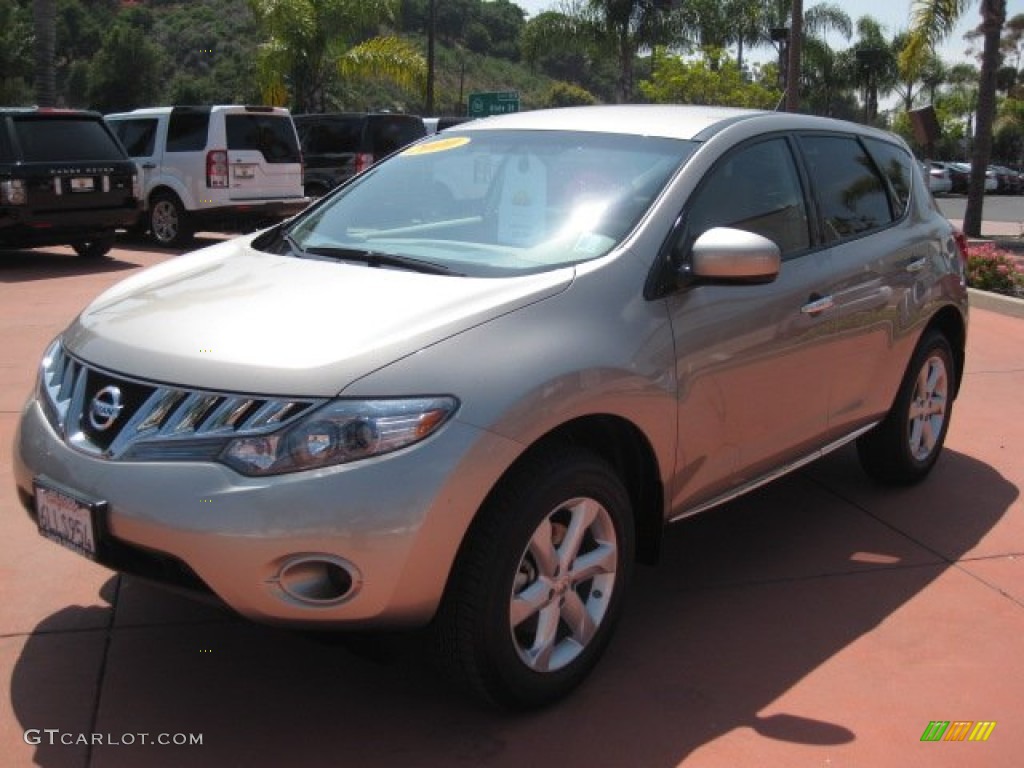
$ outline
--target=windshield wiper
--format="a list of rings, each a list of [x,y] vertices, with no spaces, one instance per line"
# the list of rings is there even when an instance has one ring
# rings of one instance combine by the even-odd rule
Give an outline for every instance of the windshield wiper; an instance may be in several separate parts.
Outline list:
[[[438,263],[395,254],[336,246],[313,246],[302,249],[291,239],[289,235],[285,235],[294,249],[299,249],[296,255],[309,256],[319,256],[334,260],[344,260],[361,262],[373,267],[396,267],[429,274],[455,276],[464,276],[464,274]]]

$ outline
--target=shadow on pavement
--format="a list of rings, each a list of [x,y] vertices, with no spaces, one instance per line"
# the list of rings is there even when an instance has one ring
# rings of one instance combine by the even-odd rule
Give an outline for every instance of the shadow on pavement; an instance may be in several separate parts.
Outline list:
[[[92,274],[138,269],[139,264],[118,259],[115,250],[114,255],[98,258],[82,258],[73,252],[42,248],[30,250],[0,250],[0,282],[19,283],[58,277],[69,277]]]
[[[42,622],[18,659],[12,682],[12,705],[22,727],[108,733],[202,733],[202,746],[99,746],[92,748],[92,766],[327,766],[580,765],[673,768],[699,747],[736,728],[750,728],[767,738],[808,745],[840,745],[859,737],[843,723],[819,719],[823,711],[759,714],[812,672],[930,586],[997,523],[1017,497],[1017,489],[989,466],[948,449],[928,483],[897,491],[873,488],[861,474],[852,451],[843,451],[742,500],[669,529],[660,566],[639,569],[616,640],[590,680],[568,700],[543,712],[515,716],[482,708],[451,689],[424,663],[419,644],[407,637],[380,663],[294,634],[231,619],[117,626],[107,642],[107,632],[51,633]],[[42,745],[36,747],[36,763],[47,768],[84,764],[80,748]],[[66,691],[79,690],[97,707],[95,723],[71,714]],[[173,596],[147,588],[139,593],[156,608],[165,600],[171,614],[182,615]],[[986,489],[965,506],[958,487]],[[65,621],[75,612],[106,609],[69,607],[52,618]],[[90,678],[92,684],[74,688],[62,674]],[[875,514],[875,506],[898,510],[898,520]],[[916,531],[934,532],[941,540],[931,545]],[[112,599],[113,577],[103,597]]]

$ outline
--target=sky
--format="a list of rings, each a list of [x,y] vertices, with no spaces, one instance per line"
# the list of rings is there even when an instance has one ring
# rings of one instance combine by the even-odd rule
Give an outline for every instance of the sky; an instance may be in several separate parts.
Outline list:
[[[910,0],[828,0],[841,6],[855,23],[861,16],[870,15],[883,25],[886,37],[891,39],[896,33],[906,30],[909,26]],[[939,49],[939,55],[947,64],[968,63],[977,65],[977,61],[965,55],[970,43],[962,39],[964,33],[976,27],[981,21],[980,0],[975,0],[962,17],[956,29]],[[532,16],[544,10],[558,10],[559,0],[512,0]],[[1007,0],[1007,19],[1024,12],[1024,0]],[[829,40],[830,45],[840,50],[852,44],[840,36]],[[754,58],[766,60],[774,55],[768,47],[754,52]],[[805,10],[820,0],[803,0]]]

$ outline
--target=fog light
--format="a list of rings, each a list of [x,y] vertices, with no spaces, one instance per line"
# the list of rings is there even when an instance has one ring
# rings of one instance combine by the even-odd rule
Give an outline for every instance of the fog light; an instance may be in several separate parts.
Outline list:
[[[311,555],[292,559],[283,566],[276,580],[281,589],[292,599],[300,603],[317,606],[330,605],[342,602],[350,598],[357,592],[361,582],[361,577],[353,565],[339,558],[320,555]]]

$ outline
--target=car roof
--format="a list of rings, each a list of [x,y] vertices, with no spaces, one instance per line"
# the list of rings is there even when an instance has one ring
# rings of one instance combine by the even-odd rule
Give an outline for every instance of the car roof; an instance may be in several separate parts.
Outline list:
[[[105,116],[109,118],[148,116],[169,114],[173,110],[189,110],[219,112],[248,112],[268,114],[288,114],[288,109],[283,107],[244,105],[214,105],[210,106],[188,105],[162,106],[158,107],[138,108],[128,112],[112,113]]]
[[[449,130],[468,131],[518,129],[525,130],[561,130],[629,134],[687,140],[705,140],[729,126],[742,122],[758,123],[766,130],[837,130],[892,140],[893,134],[873,128],[835,119],[792,113],[710,106],[678,105],[599,105],[520,112],[486,117],[462,124]]]

